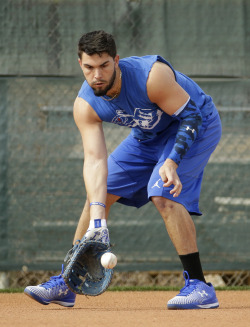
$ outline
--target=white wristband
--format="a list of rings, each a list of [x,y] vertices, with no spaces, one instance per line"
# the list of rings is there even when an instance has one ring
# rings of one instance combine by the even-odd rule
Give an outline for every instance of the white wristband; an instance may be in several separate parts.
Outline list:
[[[93,219],[95,220],[90,220],[89,228],[87,229],[91,229],[103,227],[107,227],[107,224],[106,219]]]

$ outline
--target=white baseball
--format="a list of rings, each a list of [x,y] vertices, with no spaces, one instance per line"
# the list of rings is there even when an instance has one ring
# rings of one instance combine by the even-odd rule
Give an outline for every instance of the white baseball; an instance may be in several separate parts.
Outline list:
[[[105,253],[104,253],[101,258],[101,263],[104,268],[111,269],[115,267],[117,263],[117,258],[113,253],[109,252]]]

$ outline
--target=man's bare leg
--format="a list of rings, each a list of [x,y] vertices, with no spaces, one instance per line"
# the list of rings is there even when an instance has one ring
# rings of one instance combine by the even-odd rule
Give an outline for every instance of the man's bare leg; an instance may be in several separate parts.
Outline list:
[[[152,201],[160,213],[163,219],[168,233],[176,249],[180,259],[183,266],[183,269],[189,273],[190,278],[200,280],[205,282],[205,280],[201,264],[197,245],[196,236],[196,231],[194,223],[191,217],[188,212],[183,205],[165,198],[161,197],[152,197]]]
[[[178,203],[162,197],[152,197],[152,201],[161,215],[164,221],[166,228],[171,239],[179,255],[183,255],[196,252],[198,251],[196,239],[196,232],[194,224],[192,219],[188,212],[184,207],[184,206]]]
[[[84,206],[83,210],[78,223],[73,241],[73,243],[74,245],[77,240],[81,240],[84,235],[86,232],[89,226],[90,216],[90,204],[88,199],[87,199]],[[115,203],[120,197],[115,195],[109,194],[108,192],[107,196],[106,205],[105,215],[107,220],[111,205]]]
[[[188,274],[184,273],[185,282],[185,286],[178,295],[168,301],[167,305],[168,309],[200,309],[217,308],[219,305],[214,288],[211,284],[206,284],[201,265],[196,240],[196,230],[192,218],[184,207],[179,203],[160,197],[152,197],[152,201],[160,213],[165,223],[169,235],[178,253],[184,269]],[[206,298],[203,297],[205,293]]]

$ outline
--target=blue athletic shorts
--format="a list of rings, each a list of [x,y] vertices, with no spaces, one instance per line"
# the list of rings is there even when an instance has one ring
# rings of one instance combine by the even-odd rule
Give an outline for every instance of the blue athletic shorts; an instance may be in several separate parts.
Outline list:
[[[215,149],[221,137],[221,124],[218,112],[209,118],[203,120],[203,126],[197,138],[179,165],[177,172],[183,186],[181,194],[176,199],[169,193],[173,186],[167,188],[163,187],[163,183],[159,174],[159,169],[164,162],[171,150],[174,144],[177,126],[173,126],[152,140],[141,141],[135,138],[130,134],[114,151],[109,157],[108,162],[108,178],[107,183],[108,193],[121,196],[118,202],[130,206],[134,206],[138,208],[149,202],[152,196],[160,196],[182,204],[191,215],[201,215],[199,208],[199,201],[203,172],[211,154]]]

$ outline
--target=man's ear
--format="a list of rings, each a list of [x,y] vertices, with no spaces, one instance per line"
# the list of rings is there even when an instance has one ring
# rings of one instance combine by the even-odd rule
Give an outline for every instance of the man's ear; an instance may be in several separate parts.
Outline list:
[[[117,54],[114,59],[116,65],[118,68],[119,60],[119,55]]]

